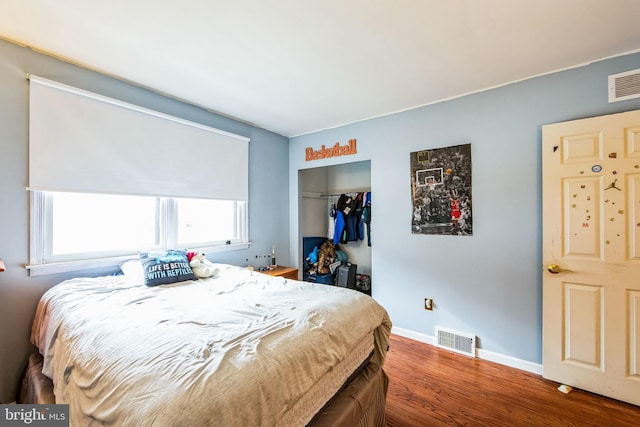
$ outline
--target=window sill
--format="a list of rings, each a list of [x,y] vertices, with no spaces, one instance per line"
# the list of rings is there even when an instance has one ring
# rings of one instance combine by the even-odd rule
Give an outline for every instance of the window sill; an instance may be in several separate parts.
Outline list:
[[[49,275],[95,269],[118,268],[120,264],[128,260],[138,258],[134,255],[126,255],[128,256],[110,257],[84,260],[28,265],[24,267],[29,271],[29,277]],[[209,247],[195,248],[190,248],[190,250],[199,251],[206,253],[218,253],[246,249],[250,247],[250,242]]]

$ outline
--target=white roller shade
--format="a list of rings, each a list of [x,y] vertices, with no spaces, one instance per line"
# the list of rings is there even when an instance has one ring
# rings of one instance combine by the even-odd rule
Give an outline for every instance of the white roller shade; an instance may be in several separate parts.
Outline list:
[[[34,76],[30,76],[29,188],[33,190],[128,194],[176,197],[209,198],[231,200],[248,200],[248,138],[232,134]]]

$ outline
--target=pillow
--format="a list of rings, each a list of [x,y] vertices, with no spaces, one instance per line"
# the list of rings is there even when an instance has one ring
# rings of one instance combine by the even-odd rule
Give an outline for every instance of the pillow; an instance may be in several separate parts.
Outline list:
[[[144,284],[144,271],[141,264],[140,259],[134,259],[123,262],[120,266],[120,269],[124,275],[128,283],[133,285],[138,284]]]
[[[190,280],[197,280],[189,264],[186,250],[167,250],[159,252],[140,252],[139,255],[143,270],[144,278],[144,282],[146,286],[154,286],[173,283]]]

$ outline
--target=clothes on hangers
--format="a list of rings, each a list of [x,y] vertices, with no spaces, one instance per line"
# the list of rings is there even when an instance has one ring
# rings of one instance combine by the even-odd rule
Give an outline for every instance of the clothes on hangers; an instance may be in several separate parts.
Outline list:
[[[371,192],[367,192],[364,196],[363,201],[363,206],[361,215],[360,228],[359,232],[361,240],[364,240],[364,228],[366,227],[367,246],[371,246]]]
[[[329,207],[328,211],[329,217],[327,239],[334,239],[335,229],[335,225],[337,214],[337,210],[336,195],[329,195]]]
[[[352,241],[356,241],[360,239],[359,229],[362,212],[364,193],[343,193],[339,199],[336,208],[336,218],[333,238],[334,244],[345,243]]]

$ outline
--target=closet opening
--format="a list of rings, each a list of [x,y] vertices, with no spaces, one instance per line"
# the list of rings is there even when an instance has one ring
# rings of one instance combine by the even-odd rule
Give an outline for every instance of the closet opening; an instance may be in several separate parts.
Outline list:
[[[371,225],[372,213],[375,197],[371,189],[371,161],[363,161],[336,165],[299,170],[300,196],[299,226],[301,279],[306,281],[353,288],[370,295],[373,284],[371,258],[371,245],[375,238]]]

